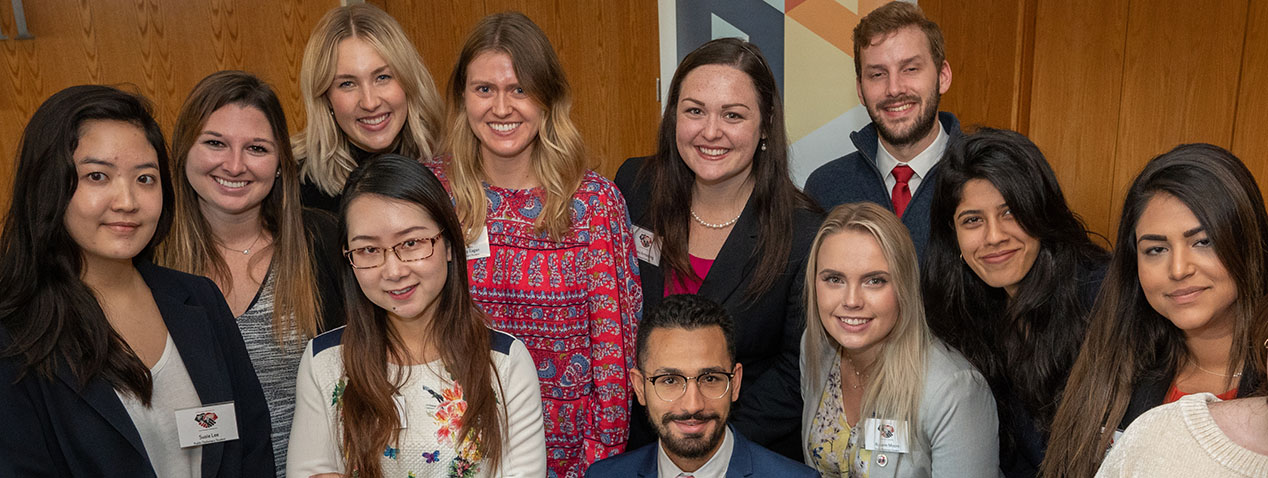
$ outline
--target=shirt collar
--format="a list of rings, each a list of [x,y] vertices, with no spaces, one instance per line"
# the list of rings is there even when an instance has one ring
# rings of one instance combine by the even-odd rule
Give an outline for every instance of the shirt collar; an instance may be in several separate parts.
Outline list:
[[[719,448],[711,458],[697,470],[688,474],[696,478],[724,478],[728,469],[734,449],[734,438],[731,430],[726,426],[722,443]],[[668,456],[658,441],[657,449],[658,459],[658,478],[675,478],[683,472]]]
[[[923,179],[942,157],[949,140],[949,135],[942,126],[940,121],[935,121],[935,125],[938,129],[938,133],[934,141],[924,150],[906,163],[914,172],[917,177]],[[878,145],[876,159],[876,163],[882,177],[890,175],[893,168],[900,163],[887,150],[878,135]]]

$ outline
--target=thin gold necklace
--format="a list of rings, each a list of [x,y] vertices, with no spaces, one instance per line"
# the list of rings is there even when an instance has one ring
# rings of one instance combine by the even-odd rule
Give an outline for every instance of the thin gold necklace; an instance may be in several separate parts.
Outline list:
[[[239,250],[239,249],[229,246],[218,240],[217,244],[226,249],[231,251],[240,252],[244,255],[250,255],[252,249],[259,241],[263,235],[263,229],[261,229],[253,241],[249,245],[247,248]]]
[[[1221,373],[1213,372],[1202,367],[1194,360],[1190,359],[1190,363],[1191,363],[1197,368],[1201,371],[1211,375],[1223,377],[1229,377],[1228,373]],[[1233,374],[1231,378],[1239,378],[1243,375],[1240,371]]]
[[[847,353],[843,352],[842,355],[850,365],[853,372],[856,376],[856,384],[851,387],[856,390],[860,388],[866,376],[865,374],[861,374],[858,369],[852,361],[850,357]]]

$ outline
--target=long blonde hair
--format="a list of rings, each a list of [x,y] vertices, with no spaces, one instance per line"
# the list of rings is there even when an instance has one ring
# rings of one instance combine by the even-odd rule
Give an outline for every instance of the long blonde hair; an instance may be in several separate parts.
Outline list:
[[[213,278],[227,290],[232,288],[232,277],[225,260],[216,246],[208,223],[199,206],[199,197],[185,173],[190,151],[201,134],[208,119],[214,112],[227,105],[241,105],[257,109],[268,119],[275,142],[280,171],[269,194],[263,199],[260,212],[262,227],[274,236],[270,255],[274,277],[286,279],[275,281],[275,298],[272,321],[275,341],[280,344],[293,343],[316,335],[321,318],[320,298],[316,291],[312,247],[304,229],[299,192],[299,166],[289,146],[289,134],[281,105],[272,89],[258,78],[241,71],[221,71],[204,78],[190,94],[179,113],[172,137],[172,169],[174,173],[174,217],[170,233],[155,251],[155,263],[166,267]]]
[[[366,3],[331,9],[317,24],[305,48],[300,75],[300,84],[307,117],[307,127],[303,132],[296,134],[292,143],[296,156],[303,161],[303,177],[328,195],[336,195],[341,192],[348,175],[357,165],[350,152],[348,140],[334,119],[327,94],[336,73],[338,45],[344,40],[355,37],[371,45],[390,67],[404,92],[408,106],[405,123],[397,140],[400,145],[399,154],[419,159],[432,157],[436,153],[442,116],[441,99],[431,75],[423,64],[421,57],[396,20],[375,6]]]
[[[570,119],[571,97],[570,87],[552,46],[542,30],[521,12],[504,12],[485,17],[476,26],[465,43],[450,79],[450,94],[447,118],[449,129],[443,148],[453,156],[446,166],[459,217],[464,227],[464,237],[469,243],[477,238],[486,220],[487,200],[481,183],[486,177],[481,163],[479,139],[468,123],[463,96],[469,64],[481,53],[494,51],[508,54],[512,60],[516,76],[527,95],[543,108],[543,124],[535,141],[531,159],[533,169],[544,192],[543,209],[535,224],[536,231],[558,239],[571,225],[571,198],[578,188],[586,171],[584,147],[579,133]]]
[[[866,232],[876,239],[886,259],[899,308],[897,322],[882,344],[863,397],[861,416],[900,420],[916,423],[923,393],[927,350],[933,343],[926,323],[919,283],[918,262],[914,246],[907,230],[893,213],[871,202],[842,204],[830,211],[816,236],[809,256],[805,279],[805,308],[807,316],[805,353],[808,378],[817,379],[824,371],[819,368],[818,357],[831,348],[842,354],[841,346],[828,336],[819,317],[816,288],[819,251],[826,238],[847,231]],[[909,440],[919,434],[908,434]]]

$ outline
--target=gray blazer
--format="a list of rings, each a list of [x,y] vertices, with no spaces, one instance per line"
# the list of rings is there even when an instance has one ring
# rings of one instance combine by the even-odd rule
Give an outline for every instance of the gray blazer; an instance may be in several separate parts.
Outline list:
[[[1002,476],[999,467],[998,417],[992,393],[983,376],[960,354],[936,339],[927,354],[924,389],[918,416],[919,426],[909,453],[873,453],[869,473],[870,478],[963,477],[977,478]],[[803,458],[807,464],[811,463],[809,441],[812,423],[831,369],[836,366],[836,351],[830,348],[818,357],[806,357],[804,333],[801,344],[801,390],[803,398],[802,439]],[[819,360],[821,376],[811,377],[806,374],[807,360]]]

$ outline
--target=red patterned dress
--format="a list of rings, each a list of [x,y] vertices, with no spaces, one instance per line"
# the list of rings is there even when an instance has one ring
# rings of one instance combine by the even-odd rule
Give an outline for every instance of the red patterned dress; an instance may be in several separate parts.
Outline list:
[[[572,225],[559,242],[534,231],[534,221],[542,209],[541,189],[511,190],[484,184],[489,204],[486,222],[491,256],[468,261],[472,297],[491,318],[494,327],[517,337],[525,343],[536,364],[541,387],[549,478],[580,478],[590,463],[623,452],[627,441],[631,399],[627,371],[635,366],[634,346],[637,323],[641,315],[642,294],[628,212],[622,195],[611,181],[589,170],[572,198]],[[425,163],[449,189],[442,159]]]

